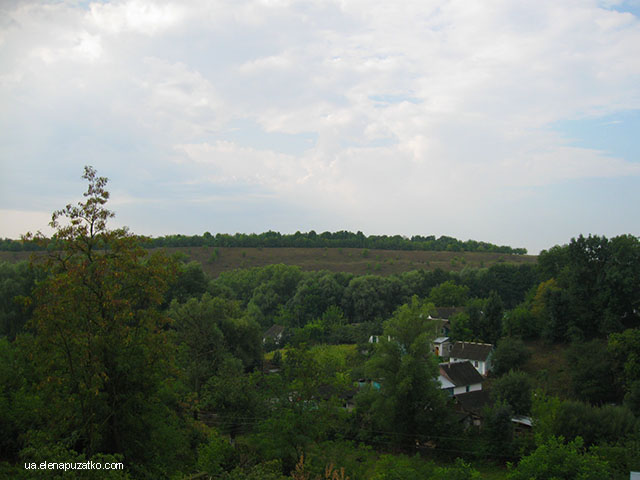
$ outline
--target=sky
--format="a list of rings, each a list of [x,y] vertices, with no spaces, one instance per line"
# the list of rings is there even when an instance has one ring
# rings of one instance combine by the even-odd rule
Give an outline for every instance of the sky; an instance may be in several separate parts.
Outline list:
[[[527,248],[533,254],[582,234],[640,234],[640,0],[483,0],[417,1],[339,0],[19,1],[0,1],[0,237],[16,238],[29,230],[47,233],[51,212],[81,199],[86,186],[80,175],[87,164],[108,178],[115,226],[127,225],[135,233],[148,235],[185,234],[359,230],[369,235],[444,235]]]

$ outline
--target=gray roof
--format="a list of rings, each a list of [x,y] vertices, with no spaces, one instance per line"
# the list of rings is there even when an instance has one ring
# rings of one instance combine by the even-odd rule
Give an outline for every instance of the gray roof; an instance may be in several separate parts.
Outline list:
[[[484,407],[492,404],[489,390],[477,390],[479,391],[468,392],[456,395],[455,398],[458,405],[465,411],[479,415],[481,414]]]
[[[440,364],[440,373],[457,387],[481,383],[484,379],[473,366],[470,362],[466,362],[446,363]]]
[[[455,342],[452,347],[450,353],[450,357],[478,361],[486,361],[493,349],[493,345],[489,344],[470,342]]]
[[[272,338],[274,339],[283,333],[284,329],[284,326],[278,325],[274,325],[271,327],[264,333],[263,338]]]

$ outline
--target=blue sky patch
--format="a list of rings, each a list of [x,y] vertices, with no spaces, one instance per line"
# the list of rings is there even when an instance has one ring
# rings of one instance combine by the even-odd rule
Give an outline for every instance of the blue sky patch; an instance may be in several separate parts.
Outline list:
[[[595,118],[587,118],[561,121],[553,124],[552,128],[560,133],[569,140],[570,144],[575,146],[603,151],[613,156],[629,161],[640,162],[640,110],[632,110],[625,112],[620,112],[607,116]]]
[[[612,5],[610,8],[615,11],[622,12],[630,13],[639,18],[640,18],[640,0],[625,0],[616,5]]]

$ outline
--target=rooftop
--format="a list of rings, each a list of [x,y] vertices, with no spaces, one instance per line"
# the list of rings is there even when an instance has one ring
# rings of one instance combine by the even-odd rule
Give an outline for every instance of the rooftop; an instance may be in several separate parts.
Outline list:
[[[453,358],[458,358],[470,360],[486,361],[493,348],[492,344],[469,342],[455,342],[451,348],[450,355]]]
[[[440,364],[440,374],[456,386],[463,386],[475,384],[483,382],[483,378],[473,366],[470,362],[445,363]]]

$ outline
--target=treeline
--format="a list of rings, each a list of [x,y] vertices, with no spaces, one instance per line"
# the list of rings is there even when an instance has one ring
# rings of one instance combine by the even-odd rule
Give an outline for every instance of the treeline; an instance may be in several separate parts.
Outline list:
[[[486,242],[471,240],[463,241],[447,236],[414,236],[410,238],[403,236],[372,235],[368,236],[359,231],[355,233],[346,231],[316,233],[312,230],[308,232],[297,232],[293,234],[282,234],[278,232],[270,231],[259,234],[249,234],[237,233],[233,235],[220,233],[213,235],[207,231],[202,235],[169,235],[160,237],[143,239],[143,245],[147,248],[176,247],[209,247],[282,248],[286,247],[301,248],[360,248],[390,250],[406,250],[503,253],[523,255],[527,253],[526,248],[513,248],[509,246],[499,246]],[[0,239],[0,251],[29,251],[43,249],[37,242],[6,239]]]

